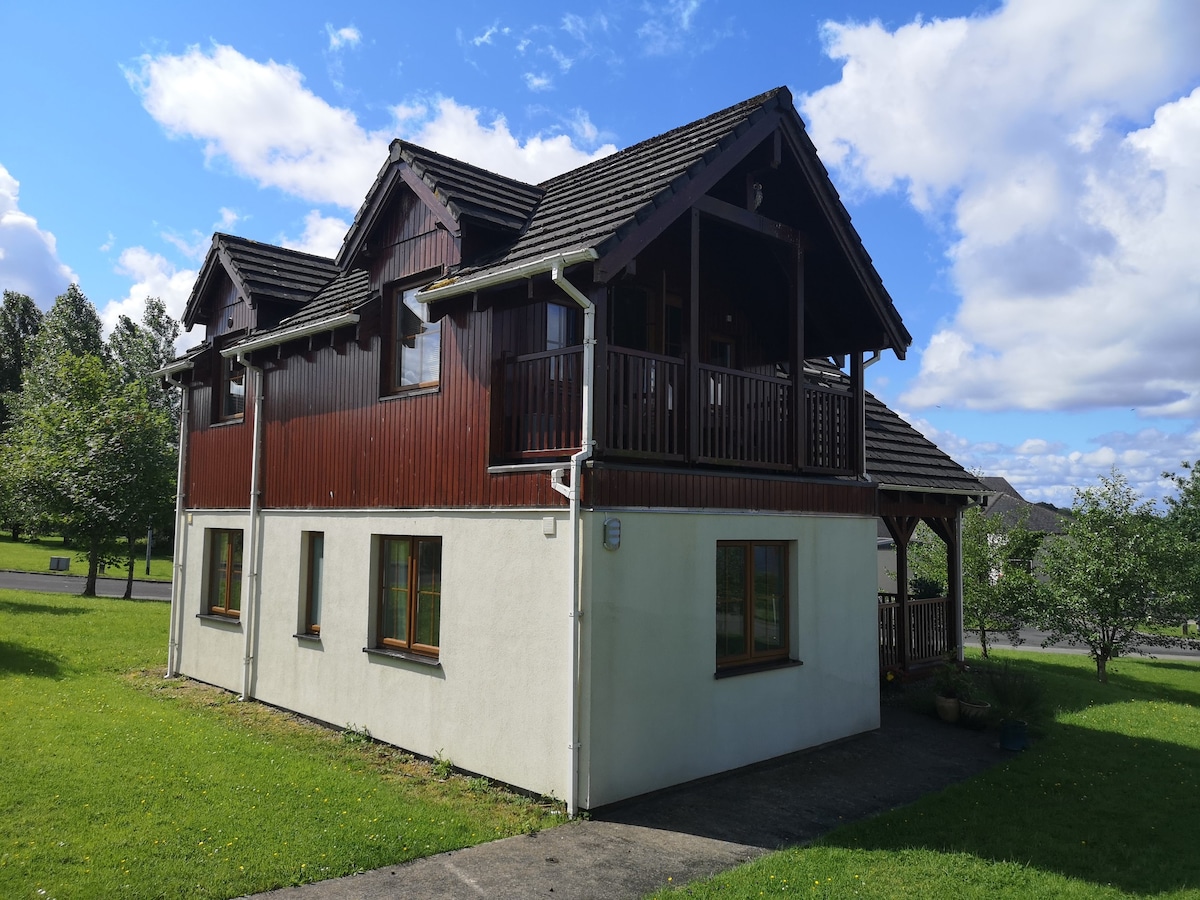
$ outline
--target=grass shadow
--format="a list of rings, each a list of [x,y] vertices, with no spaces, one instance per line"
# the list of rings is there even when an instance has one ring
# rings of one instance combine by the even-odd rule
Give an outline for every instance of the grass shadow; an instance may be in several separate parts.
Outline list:
[[[25,614],[39,614],[57,616],[70,616],[83,615],[93,611],[85,607],[18,602],[0,599],[0,613]]]
[[[820,840],[823,845],[858,850],[903,851],[913,847],[941,853],[964,853],[995,862],[1012,862],[1097,885],[1109,885],[1144,896],[1200,888],[1200,866],[1195,861],[1194,830],[1185,823],[1200,821],[1200,749],[1166,741],[1060,724],[1051,739],[1006,766],[926,800],[914,808],[897,810],[875,819],[842,829]]]
[[[32,675],[38,677],[57,678],[61,676],[61,667],[57,657],[45,651],[9,641],[0,641],[0,674],[15,674]]]

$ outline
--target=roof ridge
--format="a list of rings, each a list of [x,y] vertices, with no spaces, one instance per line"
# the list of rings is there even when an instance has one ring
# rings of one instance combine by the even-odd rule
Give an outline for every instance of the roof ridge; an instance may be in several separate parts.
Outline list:
[[[213,234],[214,240],[219,239],[230,242],[246,245],[252,245],[276,252],[285,253],[290,255],[306,257],[336,267],[336,262],[334,258],[308,252],[228,233],[218,231]]]
[[[413,162],[403,157],[404,150],[415,151],[414,156],[424,155],[446,163],[450,167],[472,170],[513,184],[520,185],[539,192],[545,193],[539,186],[483,167],[470,162],[435,151],[428,148],[400,138],[395,138],[393,143],[400,146],[402,153],[401,157],[405,162],[416,170]],[[418,171],[418,175],[424,180],[425,176],[424,171]]]
[[[790,101],[790,90],[785,86],[779,86],[756,96],[739,102],[698,119],[688,122],[662,133],[657,134],[603,157],[562,173],[542,182],[538,186],[548,190],[552,183],[571,177],[576,177],[592,167],[611,164],[624,157],[640,151],[653,144],[669,141],[682,132],[697,128],[711,121],[728,116],[738,110],[744,108],[748,110],[756,107],[765,108],[768,102],[786,93]]]

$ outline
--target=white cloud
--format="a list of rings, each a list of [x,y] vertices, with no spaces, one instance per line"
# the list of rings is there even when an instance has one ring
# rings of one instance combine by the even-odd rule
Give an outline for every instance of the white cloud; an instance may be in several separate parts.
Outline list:
[[[250,60],[231,47],[216,45],[207,53],[194,46],[182,55],[143,56],[137,70],[126,73],[148,112],[173,136],[203,140],[209,164],[224,161],[239,175],[309,201],[357,209],[385,158],[390,135],[396,133],[426,147],[519,179],[539,181],[616,150],[610,143],[588,152],[576,146],[567,134],[536,134],[523,140],[512,134],[503,115],[481,123],[482,111],[443,97],[393,106],[394,128],[376,132],[365,131],[350,111],[332,106],[303,86],[303,75],[293,67]]]
[[[39,228],[37,220],[19,208],[19,182],[0,164],[0,290],[10,290],[30,296],[42,307],[48,309],[56,296],[63,292],[70,283],[79,279],[58,257],[55,236],[50,232]]]
[[[318,210],[312,210],[305,217],[305,227],[302,235],[299,239],[282,236],[279,240],[282,246],[299,251],[332,258],[336,256],[341,247],[343,239],[349,227],[348,223],[340,218],[323,216]]]
[[[922,351],[920,374],[903,402],[917,406],[958,405],[974,408],[1066,409],[1122,405],[1162,415],[1200,415],[1200,358],[1188,338],[1200,333],[1200,256],[1193,247],[1200,225],[1200,111],[1200,6],[1173,2],[1108,5],[1102,14],[1084,0],[1012,0],[993,12],[966,18],[914,22],[890,32],[879,24],[826,26],[827,51],[845,64],[840,81],[801,100],[822,157],[854,191],[905,191],[914,208],[950,224],[949,271],[963,303]]]
[[[153,253],[143,247],[138,246],[124,250],[120,255],[116,271],[131,278],[134,282],[125,298],[107,302],[99,312],[105,335],[110,333],[122,314],[140,323],[146,301],[147,297],[157,297],[163,301],[169,314],[180,319],[198,273],[192,269],[178,269],[161,255]],[[199,342],[203,336],[200,332],[184,332],[176,343],[176,349],[181,352]]]
[[[182,55],[142,56],[136,69],[125,72],[131,85],[139,94],[144,107],[172,136],[193,138],[204,142],[206,159],[211,163],[223,160],[238,174],[310,201],[357,208],[387,153],[388,133],[364,131],[351,111],[332,106],[303,86],[303,75],[291,66],[249,59],[231,47],[215,44],[208,53],[195,46]]]
[[[491,44],[496,34],[500,32],[498,23],[496,23],[486,29],[482,34],[470,39],[470,43],[477,47]]]
[[[331,51],[337,51],[345,47],[356,47],[361,41],[361,33],[355,26],[347,26],[335,29],[332,24],[326,23],[325,27],[329,43],[327,48]]]
[[[1172,433],[1149,427],[1136,432],[1110,432],[1090,437],[1084,449],[1069,449],[1061,442],[1032,436],[1011,444],[971,441],[951,432],[937,428],[926,419],[901,413],[905,419],[967,469],[1008,479],[1026,499],[1032,502],[1046,501],[1061,506],[1071,506],[1077,488],[1094,484],[1099,476],[1108,474],[1115,465],[1128,479],[1132,486],[1147,498],[1158,499],[1172,492],[1170,483],[1161,477],[1164,471],[1179,471],[1181,461],[1200,459],[1200,428],[1193,427]]]
[[[481,110],[459,104],[450,98],[440,98],[427,105],[408,105],[395,108],[393,112],[405,132],[406,139],[433,150],[520,180],[536,183],[616,151],[616,147],[609,142],[591,152],[579,149],[566,134],[532,136],[523,142],[512,134],[504,117],[497,115],[489,124],[481,123]]]
[[[553,85],[552,79],[543,73],[525,72],[524,77],[527,88],[532,91],[543,91],[552,89]]]
[[[637,37],[643,41],[642,49],[647,56],[660,56],[679,52],[687,45],[695,16],[701,5],[703,0],[669,0],[656,6],[647,3],[643,8],[649,16],[637,30]]]

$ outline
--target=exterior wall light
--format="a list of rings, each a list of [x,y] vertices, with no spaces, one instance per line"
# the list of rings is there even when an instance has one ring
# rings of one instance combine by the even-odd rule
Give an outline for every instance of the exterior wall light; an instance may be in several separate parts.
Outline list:
[[[609,517],[604,520],[603,527],[603,545],[605,549],[614,551],[619,548],[621,540],[621,522],[619,518],[613,517]]]

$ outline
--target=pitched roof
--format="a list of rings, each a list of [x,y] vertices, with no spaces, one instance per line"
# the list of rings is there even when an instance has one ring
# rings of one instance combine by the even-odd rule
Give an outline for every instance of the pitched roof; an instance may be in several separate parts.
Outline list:
[[[1001,477],[984,477],[979,479],[992,491],[997,495],[990,500],[984,515],[998,516],[1010,527],[1020,524],[1028,530],[1056,534],[1064,532],[1067,514],[1026,500],[1020,494],[1007,480]]]
[[[200,320],[201,304],[219,268],[225,272],[248,303],[253,306],[264,300],[294,304],[300,304],[310,299],[340,273],[336,263],[331,259],[267,244],[223,233],[215,233],[209,251],[185,308],[183,320],[188,327]]]
[[[341,275],[328,284],[296,313],[284,319],[274,328],[260,332],[250,337],[285,331],[327,319],[356,310],[377,295],[370,289],[369,272],[359,269]]]
[[[886,487],[921,489],[976,496],[988,492],[988,487],[897,414],[868,392],[865,392],[865,452],[867,473],[874,482]],[[850,377],[827,360],[810,359],[805,361],[807,375],[816,377],[832,385],[847,388]]]

